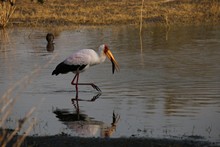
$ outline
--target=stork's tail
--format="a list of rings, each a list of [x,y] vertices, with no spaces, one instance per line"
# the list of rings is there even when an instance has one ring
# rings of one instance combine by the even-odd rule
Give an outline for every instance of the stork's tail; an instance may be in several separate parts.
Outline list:
[[[68,65],[63,62],[59,63],[61,64],[58,64],[54,71],[53,70],[52,75],[64,74],[70,72],[69,65]]]
[[[59,73],[59,71],[55,69],[52,73],[52,75],[56,75],[56,77]]]

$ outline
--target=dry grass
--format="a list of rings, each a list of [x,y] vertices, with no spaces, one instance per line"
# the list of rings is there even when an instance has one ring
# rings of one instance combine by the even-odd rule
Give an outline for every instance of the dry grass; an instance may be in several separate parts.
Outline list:
[[[17,8],[10,22],[15,25],[26,26],[38,26],[42,27],[57,26],[89,25],[99,25],[132,24],[140,25],[140,13],[142,20],[143,24],[155,23],[166,24],[200,24],[205,23],[218,24],[220,21],[220,0],[174,0],[170,1],[164,0],[147,0],[142,4],[143,0],[99,0],[67,0],[63,1],[57,0],[47,0],[44,4],[34,3],[29,0],[17,1]]]
[[[15,0],[12,0],[8,1],[0,1],[0,28],[5,28],[7,24],[9,21],[9,20],[14,12],[16,7],[14,4],[15,2]]]

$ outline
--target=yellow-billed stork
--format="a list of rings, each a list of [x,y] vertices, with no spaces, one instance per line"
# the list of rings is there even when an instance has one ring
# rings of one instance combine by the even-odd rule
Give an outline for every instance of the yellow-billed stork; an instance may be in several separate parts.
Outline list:
[[[76,91],[78,96],[78,85],[90,85],[96,90],[101,92],[100,88],[94,84],[92,83],[78,83],[79,77],[79,73],[83,72],[84,71],[91,66],[99,64],[105,61],[106,57],[107,56],[110,60],[112,63],[112,69],[113,75],[115,70],[118,71],[119,71],[119,66],[113,55],[109,49],[107,45],[103,44],[104,45],[100,45],[98,53],[96,52],[92,49],[82,49],[74,53],[64,60],[64,61],[57,65],[55,69],[52,73],[52,75],[65,74],[69,72],[71,72],[75,73],[75,75],[71,83],[73,85],[75,85]],[[76,82],[73,81],[77,80],[76,81]]]

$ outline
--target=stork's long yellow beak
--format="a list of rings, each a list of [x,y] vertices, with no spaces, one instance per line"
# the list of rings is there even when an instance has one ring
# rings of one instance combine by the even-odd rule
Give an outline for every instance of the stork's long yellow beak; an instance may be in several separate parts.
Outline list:
[[[112,63],[112,69],[113,75],[115,70],[118,72],[120,69],[118,64],[110,50],[108,49],[106,53],[106,55],[110,60]]]

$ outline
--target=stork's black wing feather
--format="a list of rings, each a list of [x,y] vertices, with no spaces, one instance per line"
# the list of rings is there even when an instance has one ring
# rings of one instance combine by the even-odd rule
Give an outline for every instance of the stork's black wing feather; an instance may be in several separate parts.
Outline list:
[[[74,72],[78,70],[80,71],[84,69],[86,66],[87,65],[70,65],[64,63],[64,62],[60,62],[62,63],[58,64],[54,71],[53,70],[52,75],[65,74],[69,72]]]

